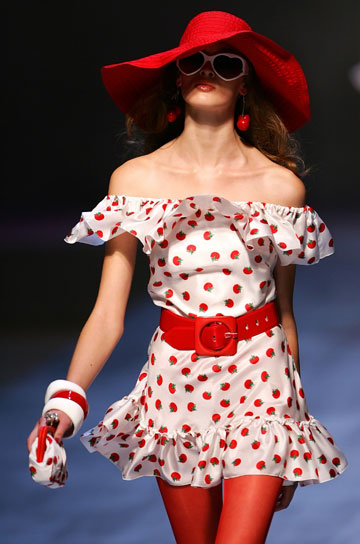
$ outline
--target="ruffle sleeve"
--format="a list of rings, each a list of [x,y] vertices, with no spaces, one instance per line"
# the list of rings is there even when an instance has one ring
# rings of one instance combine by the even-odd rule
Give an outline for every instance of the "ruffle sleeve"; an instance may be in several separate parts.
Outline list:
[[[125,232],[130,233],[140,240],[144,247],[144,252],[148,254],[152,251],[148,243],[146,235],[150,232],[156,231],[167,207],[172,201],[144,199],[123,195],[107,195],[90,211],[82,213],[79,221],[66,236],[64,240],[68,243],[72,244],[78,242],[94,245],[100,245],[109,240]]]
[[[311,207],[306,205],[302,208],[281,206],[276,204],[249,203],[249,217],[243,230],[244,237],[247,244],[258,244],[262,237],[269,237],[283,266],[291,264],[307,265],[316,264],[321,259],[334,253],[334,241],[331,233],[326,225],[317,212]]]

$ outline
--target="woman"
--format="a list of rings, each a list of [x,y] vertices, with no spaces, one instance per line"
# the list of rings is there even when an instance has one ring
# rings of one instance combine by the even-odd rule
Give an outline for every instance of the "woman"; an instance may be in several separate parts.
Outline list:
[[[307,205],[296,141],[288,135],[309,120],[308,92],[303,72],[294,57],[269,39],[252,31],[248,24],[230,13],[203,12],[190,21],[177,48],[140,60],[103,67],[104,84],[115,102],[127,115],[129,131],[139,128],[151,136],[142,156],[124,162],[111,176],[108,194],[92,211],[83,213],[80,221],[66,237],[66,242],[107,243],[97,302],[79,337],[66,379],[52,382],[47,391],[43,415],[28,438],[29,450],[47,413],[58,413],[57,441],[78,431],[87,411],[86,392],[122,336],[125,311],[135,263],[137,239],[141,241],[150,266],[149,294],[161,309],[161,318],[148,347],[148,357],[132,393],[111,405],[99,425],[83,434],[81,439],[90,451],[99,451],[120,468],[125,479],[155,475],[177,543],[264,543],[274,512],[288,507],[299,481],[302,486],[329,480],[344,472],[348,462],[325,427],[309,413],[301,383],[297,333],[292,303],[296,264],[314,264],[334,251],[331,234],[316,212]]]

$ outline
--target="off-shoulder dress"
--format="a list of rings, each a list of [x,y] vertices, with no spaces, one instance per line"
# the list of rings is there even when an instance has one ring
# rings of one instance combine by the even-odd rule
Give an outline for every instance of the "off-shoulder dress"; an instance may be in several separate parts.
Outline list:
[[[347,459],[327,429],[309,411],[303,387],[283,328],[281,324],[238,343],[236,355],[227,356],[200,356],[193,350],[178,350],[166,343],[159,325],[155,330],[150,341],[146,359],[133,390],[120,400],[114,400],[99,424],[82,435],[81,440],[90,452],[99,452],[120,469],[124,479],[129,480],[144,476],[158,476],[173,485],[215,486],[224,478],[246,475],[263,474],[281,477],[285,486],[297,481],[302,486],[328,481],[340,475],[348,465]],[[214,194],[195,195],[179,200],[113,194],[105,197],[93,210],[82,213],[80,220],[64,240],[69,243],[80,242],[97,245],[127,232],[138,238],[149,261],[150,273],[148,291],[155,305],[186,317],[225,315],[241,316],[277,298],[273,271],[278,258],[282,264],[312,265],[334,252],[333,239],[329,230],[316,211],[308,205],[298,208],[263,202],[230,201]]]

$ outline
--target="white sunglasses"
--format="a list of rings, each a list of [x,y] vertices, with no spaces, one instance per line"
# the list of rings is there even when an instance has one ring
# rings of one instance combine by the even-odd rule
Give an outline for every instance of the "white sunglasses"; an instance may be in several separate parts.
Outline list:
[[[181,73],[188,76],[193,75],[200,71],[209,59],[215,75],[226,81],[231,81],[249,73],[249,69],[247,61],[239,55],[230,53],[219,53],[212,55],[207,55],[202,50],[189,56],[177,60],[176,64]]]

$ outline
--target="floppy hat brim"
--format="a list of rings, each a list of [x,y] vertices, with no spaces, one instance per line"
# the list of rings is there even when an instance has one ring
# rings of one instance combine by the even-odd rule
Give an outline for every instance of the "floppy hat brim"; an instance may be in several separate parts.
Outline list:
[[[139,98],[157,84],[163,72],[167,66],[182,56],[186,56],[207,46],[223,41],[246,56],[252,64],[260,83],[270,99],[289,132],[293,132],[309,121],[310,117],[310,108],[307,82],[300,64],[292,54],[270,39],[251,30],[212,33],[210,40],[208,35],[203,37],[199,36],[192,43],[189,39],[186,43],[170,50],[151,55],[140,59],[104,66],[101,70],[102,79],[106,89],[115,103],[125,114],[129,112]]]

